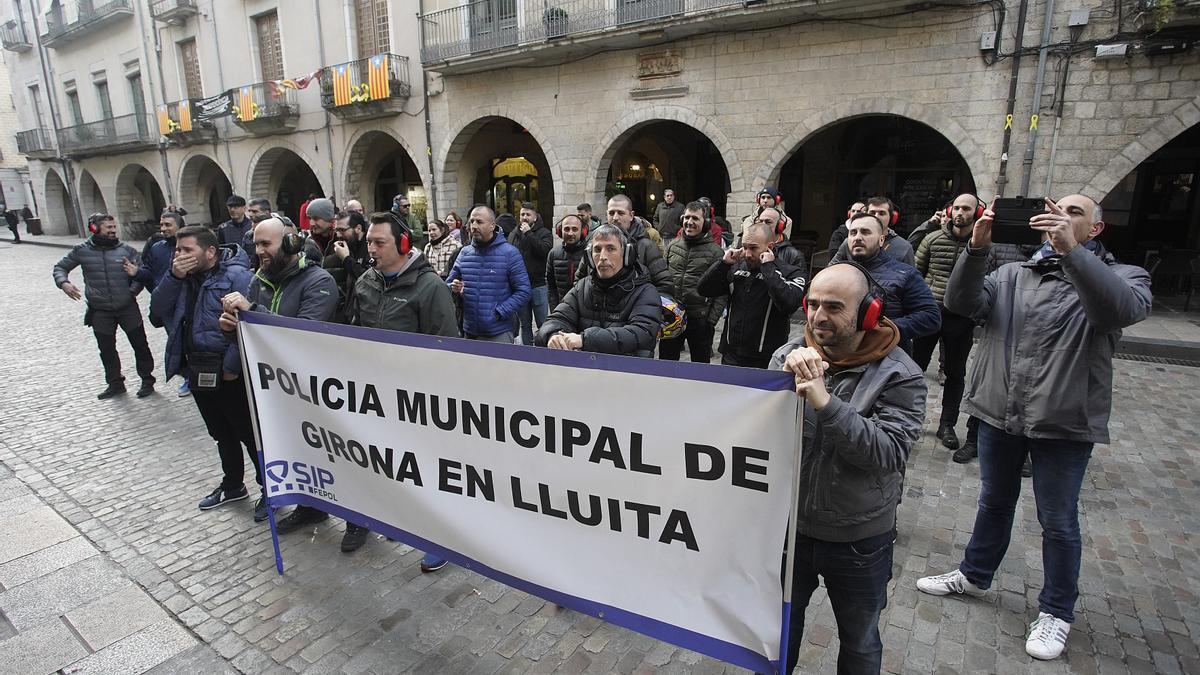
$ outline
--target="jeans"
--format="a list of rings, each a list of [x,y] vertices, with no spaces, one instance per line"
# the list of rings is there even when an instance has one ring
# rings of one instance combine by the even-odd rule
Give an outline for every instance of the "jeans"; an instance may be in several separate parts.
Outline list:
[[[710,363],[712,356],[712,343],[714,335],[714,326],[706,321],[698,318],[695,322],[690,322],[684,334],[671,339],[659,341],[659,358],[663,360],[671,360],[676,361],[680,359],[683,346],[686,340],[692,362]]]
[[[1021,469],[1028,452],[1033,470],[1033,488],[1038,518],[1043,530],[1042,547],[1044,582],[1039,598],[1039,610],[1069,623],[1074,621],[1073,609],[1077,599],[1081,552],[1081,540],[1077,509],[1080,490],[1093,447],[1093,443],[1053,439],[1033,439],[1008,434],[984,422],[979,422],[978,451],[980,463],[981,489],[974,531],[965,551],[960,569],[967,579],[980,588],[988,589],[1009,545],[1016,506],[1021,490]]]
[[[192,390],[192,397],[205,423],[209,435],[216,441],[223,472],[222,488],[230,492],[244,485],[244,462],[242,451],[243,444],[254,467],[257,482],[262,486],[263,480],[244,382],[241,377],[234,380],[222,380],[217,390]]]
[[[823,577],[838,628],[840,646],[837,665],[838,674],[878,674],[881,668],[882,644],[878,625],[881,612],[887,605],[887,585],[892,576],[893,550],[895,531],[888,532],[849,543],[825,542],[798,534],[795,554],[792,558],[794,575],[786,673],[790,673],[796,666],[804,632],[804,614],[813,593],[819,584],[818,576]]]
[[[119,355],[116,346],[116,330],[118,326],[124,331],[135,353],[136,370],[143,382],[154,384],[155,380],[153,375],[154,361],[149,347],[140,309],[136,302],[132,302],[124,308],[116,311],[95,310],[91,312],[90,323],[97,343],[105,373],[106,382],[111,385],[124,383]]]
[[[544,323],[549,312],[548,303],[548,290],[545,284],[532,287],[530,299],[518,310],[520,321],[520,336],[522,344],[529,346],[534,344],[535,333],[532,322],[536,321],[538,328]]]
[[[940,339],[945,351],[944,371],[945,380],[939,426],[955,426],[958,421],[961,401],[965,388],[966,367],[972,344],[975,323],[972,319],[950,312],[942,307],[942,327],[939,333],[915,339],[914,345],[914,359],[923,372],[928,368],[933,352]]]
[[[489,342],[508,344],[513,344],[513,333],[509,331],[504,332],[493,336],[483,336],[467,334],[463,335],[468,339]]]

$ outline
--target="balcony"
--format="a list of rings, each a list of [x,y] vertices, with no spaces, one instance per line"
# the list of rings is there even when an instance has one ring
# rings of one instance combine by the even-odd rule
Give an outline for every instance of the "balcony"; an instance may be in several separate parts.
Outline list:
[[[158,129],[160,134],[168,139],[172,144],[182,146],[211,142],[217,139],[217,134],[214,124],[210,121],[194,121],[193,108],[190,100],[179,100],[159,107],[157,113]]]
[[[131,0],[112,0],[98,6],[91,6],[91,2],[83,1],[79,3],[76,21],[68,23],[63,19],[60,11],[47,16],[47,31],[42,37],[43,43],[48,47],[64,44],[98,31],[133,14]]]
[[[1134,24],[1139,30],[1150,33],[1158,33],[1165,29],[1192,28],[1200,23],[1200,0],[1138,0],[1134,17]]]
[[[813,19],[874,17],[885,11],[903,11],[913,0],[839,0],[835,2],[812,0],[540,0],[471,0],[462,5],[421,15],[423,39],[421,57],[424,68],[452,75],[520,65],[553,65],[600,51],[646,47],[707,33],[726,33],[765,28]],[[971,0],[949,0],[949,4],[967,4]]]
[[[258,83],[241,87],[232,91],[234,124],[253,135],[267,135],[291,132],[296,128],[299,116],[299,106],[297,100],[297,89],[278,87],[272,83]]]
[[[131,114],[64,128],[60,130],[60,147],[63,154],[70,157],[83,157],[95,155],[137,151],[156,147],[159,135],[151,117],[147,115]]]
[[[394,115],[400,113],[411,93],[408,69],[408,58],[391,54],[380,54],[371,57],[327,67],[323,71],[321,79],[321,98],[323,107],[345,121],[361,121]]]
[[[16,132],[17,152],[28,157],[38,159],[52,159],[57,155],[52,135],[49,130],[40,128]]]
[[[31,49],[32,45],[26,36],[23,27],[16,22],[10,20],[0,27],[0,42],[5,50],[16,52],[23,52]]]
[[[198,8],[195,0],[152,0],[150,7],[151,13],[154,19],[175,25],[182,25],[190,17],[198,13]]]

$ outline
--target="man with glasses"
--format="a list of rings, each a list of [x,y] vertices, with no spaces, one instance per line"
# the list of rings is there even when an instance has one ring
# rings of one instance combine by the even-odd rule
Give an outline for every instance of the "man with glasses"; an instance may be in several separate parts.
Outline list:
[[[396,214],[407,228],[408,227],[413,237],[412,246],[422,251],[427,240],[423,224],[420,219],[411,212],[411,202],[405,195],[399,194],[393,198],[392,212]]]
[[[365,239],[366,221],[361,213],[342,211],[337,214],[333,230],[335,237],[322,260],[322,265],[333,277],[337,283],[339,291],[338,310],[334,319],[340,323],[348,323],[351,313],[350,301],[353,296],[355,283],[369,267],[370,257]]]

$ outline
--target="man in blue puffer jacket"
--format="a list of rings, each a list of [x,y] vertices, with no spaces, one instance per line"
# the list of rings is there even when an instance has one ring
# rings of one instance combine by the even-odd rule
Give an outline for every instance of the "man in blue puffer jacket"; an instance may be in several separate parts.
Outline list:
[[[531,287],[523,256],[517,248],[507,242],[503,233],[497,226],[494,210],[486,206],[477,206],[471,212],[468,222],[473,242],[462,249],[447,279],[448,284],[454,293],[463,296],[463,330],[466,338],[496,342],[513,343],[513,316],[531,298]]]
[[[242,373],[238,342],[226,340],[218,322],[222,312],[222,297],[234,292],[246,293],[252,277],[247,256],[236,244],[220,246],[215,233],[203,226],[182,227],[175,235],[176,250],[170,271],[158,283],[151,297],[150,315],[167,327],[166,372],[168,379],[178,374],[193,381],[192,395],[210,436],[216,441],[224,475],[220,486],[199,503],[201,511],[249,497],[244,481],[243,444],[250,457],[261,490],[262,477]],[[219,362],[220,377],[203,378],[205,358],[214,370]],[[255,509],[266,513],[265,502]]]
[[[153,291],[162,278],[169,272],[175,252],[176,235],[186,224],[182,215],[173,211],[164,211],[160,218],[160,232],[163,238],[153,242],[142,258],[139,266],[131,261],[125,261],[123,265],[125,273],[141,284],[149,291]]]

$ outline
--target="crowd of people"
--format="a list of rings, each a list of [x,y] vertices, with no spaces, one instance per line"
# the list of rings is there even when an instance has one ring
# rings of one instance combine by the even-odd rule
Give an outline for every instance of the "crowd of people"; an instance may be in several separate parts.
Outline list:
[[[198,505],[204,511],[250,497],[243,476],[248,455],[260,488],[253,519],[269,517],[234,330],[245,311],[441,336],[658,359],[711,362],[715,338],[723,365],[790,371],[805,414],[797,545],[790,557],[795,575],[788,670],[796,665],[808,602],[823,576],[840,632],[839,672],[878,672],[883,651],[877,623],[886,602],[906,464],[924,424],[928,386],[924,373],[938,350],[943,390],[936,436],[961,464],[978,456],[982,486],[974,532],[957,570],[917,580],[919,590],[936,595],[985,595],[1008,546],[1023,473],[1030,474],[1043,534],[1044,585],[1025,648],[1033,658],[1054,659],[1062,652],[1073,616],[1082,550],[1076,504],[1093,444],[1108,442],[1113,352],[1122,329],[1147,317],[1151,303],[1148,274],[1140,268],[1119,264],[1097,239],[1104,229],[1100,205],[1082,194],[1051,201],[1028,225],[1043,233],[1043,244],[1027,248],[992,242],[993,213],[977,195],[961,194],[905,238],[894,203],[881,195],[852,204],[829,242],[830,263],[814,275],[791,239],[793,224],[777,191],[761,190],[752,214],[730,223],[703,198],[681,204],[668,189],[650,219],[639,216],[625,194],[611,196],[600,219],[587,203],[548,226],[534,204],[522,203],[516,217],[482,205],[423,224],[402,194],[387,211],[367,215],[356,199],[341,207],[315,195],[303,204],[301,226],[273,211],[267,198],[229,198],[229,220],[216,229],[186,225],[183,211],[169,207],[161,217],[161,237],[140,255],[117,238],[113,216],[94,213],[87,222],[92,235],[54,266],[54,282],[73,300],[81,296],[68,274],[82,266],[88,304],[85,320],[95,334],[107,381],[101,400],[126,392],[114,335],[120,325],[137,354],[138,397],[151,396],[157,381],[136,295],[150,290],[149,318],[167,332],[165,375],[180,376],[179,395],[191,395],[220,456],[223,479]],[[317,508],[299,506],[277,522],[280,535],[329,519]],[[367,541],[368,529],[348,521],[340,548],[351,553]],[[956,434],[963,400],[969,417],[965,443]],[[437,570],[447,562],[427,554],[420,569]],[[803,312],[803,332],[792,337],[795,312]],[[968,360],[974,344],[976,355],[968,381]]]

